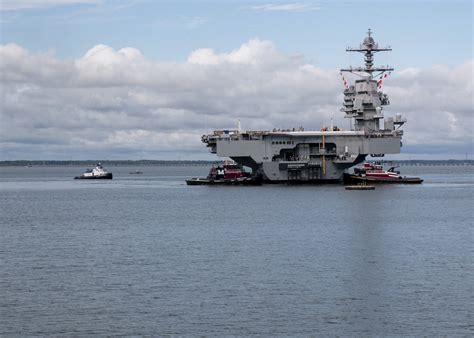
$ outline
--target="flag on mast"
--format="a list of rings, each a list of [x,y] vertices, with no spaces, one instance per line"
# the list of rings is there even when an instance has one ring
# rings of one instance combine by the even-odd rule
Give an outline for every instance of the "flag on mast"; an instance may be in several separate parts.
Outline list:
[[[345,88],[346,89],[348,89],[349,88],[348,83],[344,76],[343,76],[342,72],[340,72],[343,82],[343,84]]]
[[[384,81],[391,73],[391,71],[387,73],[385,73],[382,75],[380,75],[380,77],[378,81],[377,82],[378,89],[380,89],[382,86],[383,79]]]

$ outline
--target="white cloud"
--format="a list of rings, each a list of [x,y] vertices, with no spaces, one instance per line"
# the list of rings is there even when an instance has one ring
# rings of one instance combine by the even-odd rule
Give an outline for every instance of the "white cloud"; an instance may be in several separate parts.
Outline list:
[[[79,4],[99,4],[103,2],[102,0],[0,0],[0,10],[18,10],[40,8],[44,8],[57,6]]]
[[[75,61],[63,61],[48,53],[34,53],[14,44],[0,46],[0,91],[1,95],[0,116],[0,145],[2,158],[90,158],[94,156],[132,158],[210,158],[199,136],[215,129],[235,127],[237,119],[241,119],[243,128],[251,130],[296,127],[301,125],[316,129],[329,124],[330,119],[343,128],[349,125],[339,110],[342,100],[342,85],[337,71],[321,69],[305,62],[302,57],[283,54],[271,42],[253,39],[229,53],[217,53],[211,49],[199,49],[191,53],[186,62],[163,62],[146,58],[139,50],[128,47],[117,50],[105,45],[96,45]],[[386,91],[391,97],[392,105],[385,110],[387,116],[400,112],[408,118],[404,143],[413,146],[439,145],[455,152],[457,148],[472,144],[473,127],[472,78],[473,60],[456,67],[437,66],[427,69],[406,69],[395,73],[386,82]]]
[[[245,8],[256,11],[268,12],[271,11],[281,12],[285,11],[286,12],[306,12],[318,10],[321,8],[318,6],[313,4],[303,3],[281,3],[279,4],[269,3],[267,4],[249,6]]]
[[[236,64],[266,65],[270,64],[274,65],[278,63],[281,64],[285,64],[291,61],[287,56],[280,53],[270,41],[263,41],[259,39],[251,39],[251,40],[229,53],[216,54],[212,49],[199,49],[191,53],[191,54],[188,58],[188,63],[205,65],[206,64],[215,65],[227,63]]]
[[[386,90],[391,96],[392,105],[391,109],[403,112],[410,118],[406,128],[407,132],[407,142],[414,144],[463,144],[470,142],[472,148],[472,135],[474,130],[473,77],[474,60],[470,60],[454,68],[441,65],[432,67],[428,69],[413,69],[402,70],[387,82]]]

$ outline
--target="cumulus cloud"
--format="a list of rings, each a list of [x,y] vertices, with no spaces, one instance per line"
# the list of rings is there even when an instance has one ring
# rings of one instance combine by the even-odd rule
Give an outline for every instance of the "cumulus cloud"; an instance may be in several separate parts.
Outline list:
[[[466,145],[471,147],[472,153],[472,137],[474,126],[473,83],[473,71],[474,61],[470,60],[456,67],[450,67],[439,65],[425,69],[406,69],[398,72],[394,78],[387,82],[386,90],[391,96],[392,105],[391,109],[399,111],[409,116],[409,123],[406,128],[407,132],[407,142],[414,144],[437,145],[453,145],[453,151],[456,146],[462,147],[466,152]]]
[[[199,49],[191,53],[185,62],[163,62],[147,58],[137,49],[128,47],[117,50],[105,45],[97,45],[75,60],[61,60],[49,53],[33,53],[15,44],[0,45],[0,89],[2,102],[0,106],[0,154],[3,159],[34,158],[59,158],[74,159],[98,157],[107,158],[212,158],[200,141],[200,136],[215,129],[234,128],[239,118],[243,128],[248,130],[296,127],[302,125],[309,129],[319,129],[333,118],[334,123],[344,128],[350,125],[339,110],[342,102],[342,84],[337,70],[325,70],[307,63],[301,55],[287,55],[281,52],[269,41],[252,39],[229,53],[217,53],[211,49]],[[438,66],[427,69],[407,69],[397,72],[386,83],[386,90],[394,103],[386,111],[386,115],[401,113],[407,116],[405,143],[421,146],[432,144],[455,149],[472,143],[472,73],[473,61],[455,67]]]

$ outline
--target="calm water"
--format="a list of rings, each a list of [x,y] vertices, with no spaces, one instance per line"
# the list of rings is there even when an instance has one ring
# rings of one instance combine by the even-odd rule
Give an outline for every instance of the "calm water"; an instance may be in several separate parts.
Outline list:
[[[171,334],[182,335],[413,335],[474,335],[474,227],[473,222],[474,190],[473,167],[404,167],[402,173],[422,175],[426,183],[416,186],[380,186],[374,191],[345,191],[342,186],[187,187],[184,178],[207,174],[207,167],[143,167],[144,175],[128,175],[134,168],[108,167],[115,174],[112,181],[73,181],[72,177],[81,173],[85,167],[34,168],[0,168],[0,335],[133,335]]]

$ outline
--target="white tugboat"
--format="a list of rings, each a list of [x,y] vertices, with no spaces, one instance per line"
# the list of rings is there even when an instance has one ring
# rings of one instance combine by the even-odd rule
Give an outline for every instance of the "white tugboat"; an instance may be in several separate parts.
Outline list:
[[[106,171],[101,164],[102,163],[97,163],[96,167],[93,169],[87,169],[85,173],[80,176],[77,176],[73,179],[112,179],[113,177],[112,173]]]

